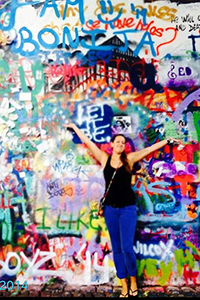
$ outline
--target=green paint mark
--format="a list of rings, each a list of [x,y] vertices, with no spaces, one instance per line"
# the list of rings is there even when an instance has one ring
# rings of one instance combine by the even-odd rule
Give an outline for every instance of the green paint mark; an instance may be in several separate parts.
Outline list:
[[[194,254],[200,255],[200,253],[198,249],[189,241],[185,241],[186,246],[187,246],[191,249]]]
[[[0,72],[4,74],[9,74],[10,70],[8,63],[3,60],[0,60]],[[0,95],[5,95],[5,94],[10,92],[10,88],[14,85],[9,83],[8,82],[9,86],[9,87],[4,86],[0,88]],[[4,82],[5,84],[5,79]]]
[[[20,234],[24,234],[24,227],[28,226],[27,225],[27,223],[21,222],[16,222],[14,225],[13,231],[12,233],[12,245],[15,246],[19,246],[23,248],[27,247],[26,246],[22,244],[17,244],[13,242],[14,241],[14,237],[16,236],[16,233],[18,237]]]
[[[35,95],[32,94],[31,97],[31,102],[33,106],[32,113],[32,119],[33,123],[37,123],[39,115],[38,113],[38,109],[37,98],[36,99]]]
[[[137,260],[137,272],[138,276],[141,276],[143,273],[144,268],[145,270],[146,260],[144,259],[140,260],[142,261]]]
[[[70,213],[70,217],[68,229],[71,230],[72,228],[73,215],[74,214]]]
[[[51,227],[49,227],[45,226],[45,218],[47,210],[50,210],[50,208],[42,207],[44,208],[39,208],[35,210],[38,211],[43,211],[42,222],[42,226],[38,226],[37,229],[51,229]]]
[[[59,214],[57,219],[56,226],[57,228],[61,229],[65,229],[65,226],[59,226],[60,218],[60,214]]]
[[[196,151],[194,152],[193,153],[193,163],[197,165],[199,164],[200,156],[200,151]]]
[[[88,224],[87,224],[83,221],[81,219],[85,214],[85,212],[80,215],[79,213],[79,216],[77,220],[77,229],[79,232],[80,228],[80,224],[82,224],[87,228],[89,228]]]
[[[44,68],[40,61],[38,61],[33,65],[32,66],[32,70],[35,81],[35,86],[32,92],[33,92],[33,95],[38,95],[41,91],[45,84],[44,69]]]
[[[173,265],[172,261],[169,261],[166,267],[165,263],[162,261],[161,260],[160,266],[161,272],[162,270],[161,276],[158,281],[161,286],[163,286],[167,283],[165,282],[169,279],[171,272],[172,274]]]
[[[6,244],[8,243],[9,233],[9,227],[8,223],[4,220],[0,222],[0,232],[2,232],[2,240],[4,240]]]
[[[96,219],[98,219],[97,212],[97,210],[93,209],[95,210],[91,210],[90,215],[90,217],[89,224],[91,228],[98,231],[99,229],[99,225],[98,227],[94,227],[93,224],[92,225],[94,219],[98,220]]]
[[[183,270],[183,266],[186,265],[187,265],[192,269],[194,266],[194,260],[193,255],[188,251],[190,250],[186,249],[184,254],[183,249],[178,249],[180,250],[175,250],[174,253],[177,264],[177,269],[180,277],[181,275]]]
[[[40,61],[37,61],[36,63],[31,66],[32,72],[33,77],[35,82],[34,87],[31,91],[29,90],[31,89],[28,89],[33,87],[28,87],[26,81],[26,75],[24,70],[23,67],[19,67],[18,70],[19,70],[20,78],[22,89],[23,92],[28,92],[30,91],[31,93],[31,101],[33,106],[32,113],[32,121],[37,122],[37,120],[39,116],[38,109],[38,105],[36,95],[38,95],[44,86],[45,82],[44,74],[44,70],[43,66]]]
[[[157,277],[158,276],[157,265],[157,261],[154,259],[147,259],[146,262],[146,272],[147,276],[153,276]]]
[[[181,263],[182,258],[181,260],[182,257],[183,259],[183,251],[181,248],[180,250],[176,250],[174,251],[175,259],[177,263],[177,268],[179,276],[181,276],[183,267]]]
[[[200,129],[199,131],[200,125],[200,113],[198,112],[194,112],[193,115],[194,124],[195,130],[196,128],[198,142],[200,142]]]
[[[25,73],[23,67],[20,67],[18,68],[20,79],[22,90],[24,92],[28,92],[30,91],[27,86],[26,81]]]
[[[189,251],[187,248],[186,251],[185,250],[186,254],[186,255],[188,262],[189,268],[193,269],[194,265],[195,265],[195,261],[193,256]]]

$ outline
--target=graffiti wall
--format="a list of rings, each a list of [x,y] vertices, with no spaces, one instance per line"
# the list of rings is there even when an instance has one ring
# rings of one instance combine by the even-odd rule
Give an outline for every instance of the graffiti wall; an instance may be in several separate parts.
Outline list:
[[[0,0],[0,232],[0,280],[16,280],[20,283],[35,284],[46,282],[53,277],[61,277],[65,282],[86,285],[105,283],[119,284],[115,271],[110,240],[104,220],[96,215],[98,201],[103,195],[105,184],[102,170],[96,160],[73,132],[66,130],[65,123],[74,122],[103,150],[111,154],[110,139],[114,133],[123,133],[128,137],[126,151],[136,151],[169,137],[181,140],[180,144],[168,145],[150,155],[134,166],[131,186],[137,195],[138,223],[134,248],[137,255],[138,279],[141,285],[192,285],[200,283],[200,174],[199,166],[200,116],[200,5],[197,1],[87,0],[33,1],[29,0]]]

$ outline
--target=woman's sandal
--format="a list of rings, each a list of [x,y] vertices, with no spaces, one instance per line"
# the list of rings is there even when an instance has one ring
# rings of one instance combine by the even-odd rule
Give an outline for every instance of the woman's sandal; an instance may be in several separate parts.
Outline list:
[[[129,291],[130,290],[132,294],[129,293],[129,298],[134,297],[138,297],[138,289],[137,289],[133,291],[130,287]],[[137,294],[136,295],[132,295],[135,293],[137,292]]]
[[[129,293],[127,292],[126,294],[122,294],[122,292],[119,296],[120,298],[125,297],[129,297]]]

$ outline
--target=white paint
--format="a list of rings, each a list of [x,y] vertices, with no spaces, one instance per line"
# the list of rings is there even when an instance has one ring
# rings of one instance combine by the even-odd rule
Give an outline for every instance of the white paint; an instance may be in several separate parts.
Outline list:
[[[172,247],[174,242],[172,239],[168,241],[166,245],[161,241],[157,244],[148,243],[150,244],[141,243],[138,241],[136,242],[136,246],[133,246],[135,253],[138,254],[138,253],[147,257],[151,257],[160,256],[160,260],[164,260],[167,256],[169,256],[173,259],[174,255],[171,249],[172,249]]]
[[[26,175],[25,172],[20,172],[19,174],[20,178],[25,178]]]
[[[16,101],[11,98],[10,97],[9,102],[11,105],[14,105],[12,106],[19,110],[23,109],[21,108],[23,107],[16,102]]]
[[[78,284],[81,276],[81,284],[89,285],[94,284],[101,284],[109,282],[109,262],[107,254],[104,259],[104,266],[99,266],[97,263],[98,254],[97,251],[94,255],[94,262],[93,266],[95,270],[101,271],[101,279],[96,282],[91,282],[91,276],[92,268],[91,255],[90,251],[86,251],[86,260],[81,261],[83,262],[85,268],[82,276],[78,274],[76,275],[73,271],[69,270],[41,270],[40,268],[46,261],[53,259],[57,255],[53,252],[47,251],[40,251],[38,248],[32,259],[28,258],[21,250],[19,255],[14,252],[9,252],[6,257],[6,261],[4,262],[0,260],[0,265],[2,266],[1,270],[1,274],[15,275],[20,272],[21,268],[21,262],[20,255],[23,260],[27,263],[28,267],[25,271],[23,276],[24,280],[34,276],[38,277],[39,276],[59,276],[63,278],[70,283],[73,281],[74,284]],[[17,262],[15,268],[10,269],[9,262],[12,257],[15,257]]]
[[[29,92],[21,92],[19,95],[19,100],[22,101],[31,101],[31,93]]]
[[[49,145],[47,141],[42,142],[41,144],[37,145],[37,148],[40,153],[42,153],[49,149]]]

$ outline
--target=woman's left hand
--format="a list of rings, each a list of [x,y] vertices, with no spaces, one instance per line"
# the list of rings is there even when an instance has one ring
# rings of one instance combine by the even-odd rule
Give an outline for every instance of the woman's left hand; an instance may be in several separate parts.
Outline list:
[[[165,140],[167,140],[167,144],[176,144],[177,145],[182,143],[182,141],[171,137],[169,137]]]

